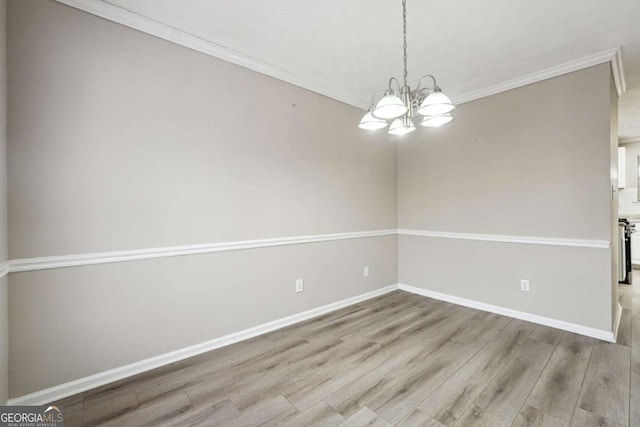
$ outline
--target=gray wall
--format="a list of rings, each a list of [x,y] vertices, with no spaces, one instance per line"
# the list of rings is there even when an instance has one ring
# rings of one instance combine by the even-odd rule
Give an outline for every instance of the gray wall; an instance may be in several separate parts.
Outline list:
[[[6,180],[7,176],[6,167],[7,129],[7,83],[6,78],[7,74],[6,51],[6,0],[0,0],[0,263],[7,261],[7,185]],[[8,394],[8,357],[9,332],[8,321],[8,279],[5,275],[0,281],[0,404],[7,401]]]
[[[384,137],[361,132],[356,125],[363,112],[333,100],[49,1],[9,1],[9,219],[11,259],[19,258],[392,228],[396,226],[396,147]],[[12,274],[10,286],[11,391],[13,397],[197,343],[395,283],[397,276],[397,238],[383,237]],[[305,278],[305,293],[294,294],[294,280]],[[370,265],[371,277],[362,279],[362,266]]]
[[[610,156],[610,186],[611,190],[610,205],[610,213],[609,217],[611,229],[611,294],[611,324],[615,327],[616,318],[619,306],[618,286],[619,276],[619,256],[620,247],[618,237],[618,211],[619,207],[618,172],[618,99],[617,92],[613,78],[610,75],[609,82],[609,128],[610,132],[609,136]],[[621,317],[622,312],[618,313]]]
[[[9,253],[12,259],[241,240],[395,228],[525,236],[611,240],[613,216],[610,199],[611,167],[611,77],[608,63],[462,105],[456,110],[456,121],[444,128],[418,131],[396,145],[383,134],[365,133],[355,126],[363,112],[330,99],[52,2],[9,0],[9,141],[8,145]],[[609,331],[616,299],[611,264],[616,250],[572,248],[406,236],[379,237],[28,272],[11,274],[9,287],[10,353],[10,396],[14,397],[201,342],[389,285],[397,282]],[[293,293],[296,278],[305,278],[305,292]],[[531,280],[531,293],[518,290],[522,277]],[[370,265],[371,277],[363,279],[362,266]],[[4,192],[0,170],[0,202]]]
[[[398,146],[398,216],[400,228],[469,233],[580,239],[611,240],[611,114],[610,64],[594,67],[461,105],[456,111],[456,120],[449,125],[426,134],[417,132]],[[399,282],[457,296],[605,330],[611,330],[612,285],[611,250],[602,249],[563,248],[506,243],[476,242],[406,236],[399,239]],[[519,291],[520,279],[530,279],[530,293]]]
[[[11,397],[16,396],[185,347],[393,284],[396,279],[396,236],[348,240],[219,253],[11,274]],[[305,292],[294,294],[295,278],[304,278]],[[364,280],[361,268],[370,265],[370,277]]]
[[[10,257],[18,258],[301,235],[381,229],[395,226],[395,147],[381,135],[365,134],[356,126],[362,111],[251,71],[49,1],[10,1],[10,94],[11,136],[9,176]]]

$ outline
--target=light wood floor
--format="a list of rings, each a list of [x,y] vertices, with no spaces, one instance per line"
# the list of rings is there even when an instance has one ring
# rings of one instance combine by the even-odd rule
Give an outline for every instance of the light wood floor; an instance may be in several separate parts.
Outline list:
[[[213,425],[236,426],[264,425],[309,426],[444,426],[526,426],[640,426],[640,295],[627,286],[622,288],[623,315],[618,344],[611,344],[566,332],[397,291],[288,328],[78,395],[57,403],[64,405],[66,425],[169,426]]]

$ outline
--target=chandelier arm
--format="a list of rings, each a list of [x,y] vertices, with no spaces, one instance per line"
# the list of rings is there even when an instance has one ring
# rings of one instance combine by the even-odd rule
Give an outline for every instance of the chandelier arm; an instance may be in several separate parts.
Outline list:
[[[372,110],[375,104],[375,100],[376,96],[380,93],[385,93],[388,91],[385,89],[383,90],[379,90],[375,92],[374,93],[371,99],[369,110]]]
[[[391,77],[389,80],[389,91],[392,92],[392,82],[395,81],[398,88],[398,93],[401,93],[401,86],[399,82],[395,77]]]
[[[435,77],[432,75],[425,75],[418,81],[417,90],[416,88],[416,93],[418,93],[425,89],[432,90],[438,88]],[[427,78],[431,78],[433,82],[433,88],[421,88],[421,85],[424,79],[426,79]]]

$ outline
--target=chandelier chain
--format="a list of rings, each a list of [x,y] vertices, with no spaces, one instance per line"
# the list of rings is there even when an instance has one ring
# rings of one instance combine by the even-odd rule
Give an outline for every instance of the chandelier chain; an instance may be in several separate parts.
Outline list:
[[[403,76],[404,86],[407,86],[407,78],[408,74],[407,69],[407,28],[406,5],[406,0],[402,0],[403,10],[403,48],[404,56],[403,54],[404,67]]]

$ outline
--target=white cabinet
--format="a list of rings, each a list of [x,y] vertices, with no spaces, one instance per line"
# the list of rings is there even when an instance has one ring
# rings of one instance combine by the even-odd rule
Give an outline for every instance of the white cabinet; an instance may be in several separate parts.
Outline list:
[[[626,147],[618,147],[618,188],[626,188]]]
[[[635,264],[640,264],[640,232],[633,232],[631,235],[631,249],[632,263]]]

